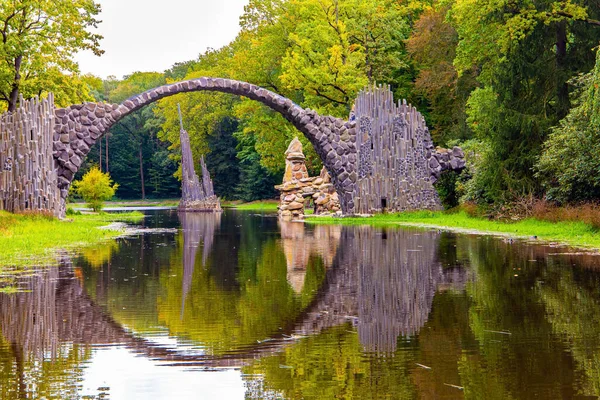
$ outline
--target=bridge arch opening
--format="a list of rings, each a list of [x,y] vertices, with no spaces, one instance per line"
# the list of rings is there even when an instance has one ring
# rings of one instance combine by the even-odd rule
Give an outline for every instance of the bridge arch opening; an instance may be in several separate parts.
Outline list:
[[[260,102],[281,114],[309,139],[323,163],[332,176],[332,182],[339,195],[343,213],[353,212],[352,192],[357,178],[355,163],[351,161],[356,158],[356,123],[329,116],[324,117],[311,110],[302,108],[287,98],[268,90],[246,82],[220,78],[203,77],[195,79],[164,85],[132,97],[119,104],[97,103],[86,103],[55,110],[54,155],[57,167],[58,183],[62,199],[66,199],[72,181],[92,146],[108,132],[112,126],[125,117],[147,105],[166,97],[182,93],[204,91],[222,92],[246,97]]]

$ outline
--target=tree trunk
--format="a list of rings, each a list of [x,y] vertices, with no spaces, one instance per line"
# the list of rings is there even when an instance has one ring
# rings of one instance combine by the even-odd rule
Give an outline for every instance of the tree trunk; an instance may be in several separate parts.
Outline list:
[[[11,91],[9,96],[8,107],[8,111],[13,112],[15,111],[17,106],[19,94],[20,82],[21,77],[20,72],[22,61],[22,55],[18,55],[20,56],[16,57],[14,62],[15,72],[14,80],[12,84]]]
[[[567,42],[566,21],[560,21],[557,26],[556,39],[556,56],[557,78],[557,115],[560,120],[567,115],[570,108],[569,93],[566,70],[567,66],[566,58],[567,54]]]
[[[368,36],[369,35],[365,34],[365,43],[364,41],[365,47],[365,61],[366,63],[368,80],[369,84],[373,84],[373,68],[371,64],[370,55],[369,51],[370,51],[368,43]]]
[[[103,165],[102,158],[103,150],[102,152],[103,146],[102,147],[102,142],[101,139],[98,143],[99,147],[99,168],[102,173],[103,169]]]
[[[105,162],[106,168],[106,173],[109,173],[109,149],[108,138],[108,134],[109,133],[105,134],[105,150],[106,164]]]
[[[140,168],[141,188],[142,196],[142,200],[145,200],[145,184],[144,180],[143,161],[142,143],[140,140],[139,151]]]

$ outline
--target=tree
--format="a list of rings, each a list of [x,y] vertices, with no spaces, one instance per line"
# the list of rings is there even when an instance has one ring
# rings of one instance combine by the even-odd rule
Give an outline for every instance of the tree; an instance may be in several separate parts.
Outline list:
[[[466,123],[466,104],[470,93],[477,85],[475,80],[476,74],[475,70],[464,71],[459,77],[453,62],[456,56],[456,48],[458,41],[458,35],[455,28],[445,19],[449,7],[437,5],[423,13],[414,25],[414,29],[407,43],[407,49],[412,58],[417,64],[420,71],[416,80],[414,88],[415,93],[424,97],[426,101],[420,111],[425,114],[435,143],[439,145],[447,145],[448,141],[459,139],[467,139],[471,136],[471,132]]]
[[[0,8],[0,100],[6,103],[9,111],[15,111],[20,93],[27,97],[54,91],[57,96],[57,103],[61,104],[61,95],[65,97],[88,98],[87,87],[77,79],[78,65],[72,58],[76,52],[82,50],[91,50],[97,55],[102,55],[99,45],[100,35],[89,32],[89,28],[95,28],[99,21],[94,18],[100,11],[100,5],[91,0],[1,0]],[[74,90],[70,93],[62,89],[66,87]]]
[[[538,173],[536,177],[540,178],[549,199],[561,202],[574,201],[594,200],[600,198],[600,160],[598,156],[600,148],[600,49],[598,47],[595,68],[575,81],[582,87],[580,97],[576,100],[577,105],[552,131],[544,145],[542,154],[536,166]]]
[[[100,211],[103,206],[103,202],[113,197],[119,185],[116,183],[113,184],[108,173],[102,173],[98,168],[94,166],[83,176],[82,180],[73,182],[74,189],[78,195],[82,197],[95,212]]]
[[[161,120],[153,113],[154,104],[124,118],[116,124],[129,133],[130,138],[134,138],[137,143],[137,150],[139,162],[139,174],[142,201],[146,198],[145,178],[144,169],[144,146],[150,138],[152,133],[156,134]],[[109,101],[119,103],[132,96],[162,85],[166,82],[163,74],[154,72],[137,72],[123,79],[109,94]]]
[[[533,2],[522,0],[514,2],[485,0],[481,1],[455,1],[448,15],[459,35],[454,63],[459,75],[474,69],[479,72],[477,80],[480,86],[472,92],[467,103],[467,120],[477,139],[485,143],[489,150],[483,157],[484,166],[474,178],[478,185],[472,193],[479,193],[478,202],[509,201],[522,195],[542,193],[539,182],[534,175],[534,166],[552,126],[565,116],[570,107],[568,80],[580,72],[587,71],[592,67],[594,54],[590,49],[600,40],[600,30],[596,18],[600,8],[581,1],[570,2],[546,0]]]

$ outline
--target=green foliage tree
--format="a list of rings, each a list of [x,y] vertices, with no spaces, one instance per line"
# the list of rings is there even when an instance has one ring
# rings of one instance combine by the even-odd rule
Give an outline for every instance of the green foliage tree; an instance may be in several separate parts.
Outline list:
[[[87,85],[77,76],[78,67],[73,57],[76,52],[82,50],[90,50],[98,55],[102,54],[99,44],[101,36],[90,32],[89,29],[96,27],[99,21],[95,19],[100,11],[100,5],[92,0],[1,0],[0,5],[0,100],[6,104],[8,110],[12,111],[16,108],[20,94],[26,97],[52,92],[56,95],[57,104],[64,105],[90,98]]]
[[[92,167],[83,177],[80,181],[73,182],[74,189],[78,195],[82,197],[95,212],[102,210],[103,202],[113,197],[119,185],[117,183],[113,183],[108,173],[102,173],[98,167]]]
[[[600,39],[597,17],[599,9],[584,2],[538,1],[499,2],[487,1],[456,1],[448,14],[458,33],[458,41],[454,63],[459,75],[476,68],[480,87],[472,92],[467,103],[467,121],[478,139],[486,143],[490,150],[484,157],[487,167],[479,169],[478,173],[486,175],[474,178],[479,187],[474,191],[482,195],[475,200],[482,202],[508,201],[525,194],[539,194],[541,188],[534,174],[534,165],[551,127],[567,114],[570,105],[568,80],[579,72],[589,70],[593,62],[593,53],[588,50]]]
[[[592,71],[578,78],[577,83],[582,89],[575,106],[569,113],[552,131],[544,145],[542,153],[536,167],[540,178],[549,199],[561,202],[597,200],[600,196],[600,142],[600,47],[597,51],[595,66]]]

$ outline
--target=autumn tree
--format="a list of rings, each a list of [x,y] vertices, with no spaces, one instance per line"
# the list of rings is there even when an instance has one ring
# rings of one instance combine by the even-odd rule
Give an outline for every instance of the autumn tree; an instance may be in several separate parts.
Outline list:
[[[449,7],[437,5],[422,13],[414,25],[413,31],[407,42],[407,49],[412,59],[416,62],[419,72],[414,87],[415,94],[425,97],[424,110],[436,144],[443,145],[452,140],[470,138],[470,131],[466,123],[466,104],[470,94],[477,84],[475,79],[477,72],[475,68],[465,71],[459,76],[453,63],[456,56],[456,47],[458,43],[458,35],[454,26],[445,19]]]
[[[100,5],[92,0],[0,0],[0,101],[4,102],[9,111],[14,111],[17,106],[19,94],[28,97],[53,91],[60,105],[62,98],[77,99],[88,98],[87,85],[77,78],[78,67],[73,58],[76,52],[89,49],[97,55],[103,54],[98,44],[102,36],[90,32],[90,28],[95,28],[99,22],[95,17],[100,13]]]

